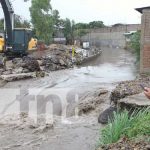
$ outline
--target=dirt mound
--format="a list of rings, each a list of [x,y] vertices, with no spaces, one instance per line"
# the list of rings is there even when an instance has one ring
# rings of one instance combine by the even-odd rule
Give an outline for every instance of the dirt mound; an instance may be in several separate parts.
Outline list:
[[[118,141],[118,142],[102,148],[98,149],[99,150],[150,150],[150,142],[145,141],[141,140],[136,141],[130,140],[126,138],[122,138],[122,139]]]
[[[150,77],[146,77],[142,76],[136,79],[137,80],[126,81],[120,82],[112,92],[111,91],[110,98],[111,102],[114,102],[116,105],[118,101],[119,100],[128,96],[138,94],[144,91],[142,89],[140,86],[140,84],[144,84],[142,85],[149,87],[150,85]]]

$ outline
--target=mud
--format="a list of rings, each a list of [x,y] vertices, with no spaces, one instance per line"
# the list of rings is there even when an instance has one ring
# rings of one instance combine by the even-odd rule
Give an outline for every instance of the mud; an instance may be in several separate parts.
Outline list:
[[[12,122],[12,117],[8,117],[4,123],[5,117],[0,119],[0,133],[1,137],[0,142],[0,146],[2,149],[21,150],[27,149],[56,150],[60,149],[63,150],[75,150],[79,149],[84,150],[94,150],[99,136],[99,130],[101,127],[97,119],[100,112],[101,112],[110,106],[109,95],[111,91],[119,81],[130,80],[135,79],[136,73],[135,61],[134,56],[130,53],[124,50],[120,49],[111,49],[105,48],[100,56],[92,60],[81,66],[70,69],[61,70],[54,72],[50,72],[49,75],[43,78],[38,78],[22,81],[10,82],[1,87],[1,91],[3,96],[1,103],[8,101],[7,105],[8,106],[8,104],[12,104],[12,98],[10,101],[9,98],[12,90],[22,90],[21,96],[22,104],[24,104],[21,110],[27,111],[25,105],[28,98],[28,89],[41,89],[35,92],[38,94],[41,94],[50,89],[51,90],[56,89],[60,91],[56,93],[59,94],[65,89],[69,89],[68,98],[68,102],[70,102],[69,108],[67,112],[67,118],[62,118],[61,114],[60,107],[56,107],[55,111],[58,115],[54,118],[54,122],[51,124],[44,124],[37,126],[23,119],[26,123],[20,123],[20,117],[19,119],[19,124],[15,116]],[[74,109],[78,106],[80,116],[74,116]],[[43,110],[43,103],[41,100],[39,111]],[[78,102],[75,101],[75,95],[79,96]],[[10,88],[10,95],[6,90]],[[0,110],[3,111],[2,104]],[[16,96],[13,100],[16,101]]]

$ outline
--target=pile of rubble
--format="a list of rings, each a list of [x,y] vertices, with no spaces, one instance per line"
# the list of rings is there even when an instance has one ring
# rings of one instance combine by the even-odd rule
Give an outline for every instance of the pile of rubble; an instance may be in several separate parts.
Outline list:
[[[47,72],[64,69],[70,68],[74,66],[74,65],[78,65],[82,63],[84,59],[84,52],[87,50],[84,50],[78,47],[55,44],[51,44],[46,50],[39,50],[35,51],[31,54],[25,57],[21,58],[14,58],[13,60],[9,61],[6,62],[6,67],[1,69],[0,70],[0,74],[2,79],[8,81],[27,78],[31,77],[35,77],[37,74],[37,72],[42,72],[42,76],[44,76],[44,73]],[[34,72],[36,72],[36,74],[31,74]]]
[[[120,111],[126,109],[130,112],[132,113],[133,110],[137,108],[149,107],[150,106],[150,102],[146,96],[144,95],[143,90],[140,85],[142,84],[145,87],[150,87],[150,77],[148,76],[140,75],[142,76],[137,77],[136,80],[126,81],[120,82],[112,92],[111,91],[110,98],[111,104],[113,104],[113,106],[111,106],[107,109],[105,110],[101,113],[100,114],[98,118],[99,123],[105,124],[108,123],[108,118],[113,118],[113,112],[117,112],[119,109]]]
[[[142,76],[142,74],[139,78],[138,76],[136,80],[126,81],[120,82],[116,87],[111,93],[110,98],[111,102],[115,103],[116,104],[117,104],[119,100],[125,98],[125,97],[141,93],[143,92],[143,90],[140,86],[140,84],[141,84],[146,87],[149,87],[150,85],[150,77],[148,76]]]

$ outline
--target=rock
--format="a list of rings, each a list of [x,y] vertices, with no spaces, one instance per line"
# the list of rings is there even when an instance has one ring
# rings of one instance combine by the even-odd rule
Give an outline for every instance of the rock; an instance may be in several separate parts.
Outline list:
[[[5,75],[1,75],[0,78],[4,80],[5,81],[9,81],[9,82],[17,80],[25,79],[29,78],[33,78],[37,76],[36,75],[35,73],[23,73],[19,74],[13,74]]]
[[[29,73],[30,71],[28,69],[24,68],[22,72],[23,73]]]
[[[138,94],[132,96],[129,96],[125,98],[119,100],[118,103],[119,106],[124,109],[127,108],[125,109],[138,108],[146,107],[150,106],[150,100],[142,93]]]
[[[32,58],[27,58],[29,57],[25,58],[23,61],[23,63],[22,67],[27,69],[31,72],[38,71],[40,71],[40,67],[38,61]]]
[[[24,69],[28,69],[30,72],[39,71],[40,71],[40,67],[38,62],[35,58],[29,57],[25,57],[21,58],[16,58],[12,60],[14,61],[12,61],[14,65],[14,67],[15,69],[21,67]]]
[[[150,150],[150,145],[146,145],[146,149],[149,150]]]
[[[8,70],[3,72],[3,75],[8,75],[12,74],[12,69],[10,69]]]
[[[17,68],[16,68],[11,72],[14,74],[24,73],[23,72],[23,68],[21,67]]]
[[[45,72],[41,71],[42,72],[36,72],[36,77],[44,77],[45,76]]]
[[[65,60],[60,59],[59,61],[60,65],[64,66],[65,65],[66,65],[64,61]]]
[[[41,126],[35,129],[33,132],[34,133],[40,132],[41,133],[46,132],[48,130],[53,128],[53,124],[47,124],[42,126]]]
[[[43,66],[44,65],[43,60],[37,60],[37,61],[39,65],[39,66]]]
[[[13,64],[21,64],[23,61],[23,59],[21,58],[14,58],[12,61]]]
[[[108,108],[100,114],[98,118],[98,122],[103,124],[107,124],[109,119],[113,120],[114,116],[114,112],[117,112],[117,107],[112,107],[112,106]]]
[[[148,77],[149,78],[145,77],[147,78],[139,78],[135,80],[130,81],[126,81],[119,83],[116,87],[111,93],[110,98],[111,102],[115,102],[113,103],[117,104],[119,100],[128,96],[138,94],[142,92],[143,92],[143,91],[140,86],[141,83],[145,85],[143,86],[149,86],[150,82],[150,78]]]
[[[108,93],[108,90],[101,90],[98,96],[100,96],[104,94]]]
[[[0,75],[2,75],[4,71],[4,69],[0,69]]]
[[[55,56],[54,55],[51,59],[51,63],[52,62],[56,64],[59,64],[59,58]]]

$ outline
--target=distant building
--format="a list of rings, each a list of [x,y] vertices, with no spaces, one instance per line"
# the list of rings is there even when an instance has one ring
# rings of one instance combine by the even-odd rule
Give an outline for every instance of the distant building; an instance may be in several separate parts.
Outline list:
[[[64,27],[60,26],[56,26],[55,24],[54,28],[55,26],[55,32],[53,36],[53,42],[57,44],[66,44],[66,37],[65,39],[63,31]]]
[[[137,32],[138,31],[128,31],[130,32],[125,32],[124,34],[126,42],[130,42],[133,34]]]

